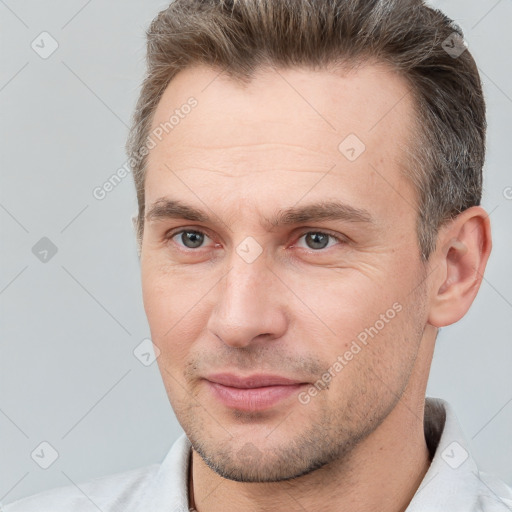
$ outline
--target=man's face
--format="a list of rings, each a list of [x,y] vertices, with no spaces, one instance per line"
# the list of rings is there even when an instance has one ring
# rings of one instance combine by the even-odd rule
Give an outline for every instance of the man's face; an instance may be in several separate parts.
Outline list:
[[[145,191],[146,213],[154,211],[145,223],[141,260],[144,304],[153,340],[161,352],[158,363],[171,404],[182,427],[205,462],[224,477],[246,481],[276,481],[305,474],[344,455],[379,427],[406,391],[419,389],[413,382],[429,363],[417,357],[428,315],[422,265],[416,236],[416,192],[400,172],[401,148],[413,126],[413,107],[404,82],[382,66],[366,66],[351,74],[298,70],[260,71],[246,88],[205,66],[186,69],[173,80],[161,99],[152,126],[157,128],[179,110],[172,127],[149,154]],[[202,217],[190,217],[174,208],[153,208],[157,201],[174,201],[202,212]],[[198,103],[191,109],[182,107],[192,95]],[[322,216],[330,207],[333,215]]]

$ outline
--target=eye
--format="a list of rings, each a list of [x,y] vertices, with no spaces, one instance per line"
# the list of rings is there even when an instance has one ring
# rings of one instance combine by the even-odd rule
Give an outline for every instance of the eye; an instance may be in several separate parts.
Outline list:
[[[299,238],[296,245],[300,247],[317,251],[328,248],[337,243],[343,244],[346,241],[341,237],[326,232],[318,231],[309,231],[302,234]],[[179,231],[170,233],[165,237],[172,241],[182,248],[191,250],[203,248],[207,240],[211,240],[205,232],[191,229],[183,229]],[[305,246],[297,243],[304,238]]]
[[[181,231],[174,233],[169,234],[168,239],[173,240],[179,245],[188,249],[195,249],[200,248],[205,240],[210,238],[206,234],[200,231],[192,230],[181,230]]]
[[[328,233],[319,231],[310,231],[303,234],[299,239],[300,241],[303,237],[308,249],[319,250],[329,247],[336,244],[332,244],[329,246],[329,239],[333,240],[336,242],[343,243],[342,239],[338,237]]]

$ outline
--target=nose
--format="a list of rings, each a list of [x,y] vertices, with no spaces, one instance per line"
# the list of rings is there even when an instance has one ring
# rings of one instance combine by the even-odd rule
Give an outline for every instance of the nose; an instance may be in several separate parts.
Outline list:
[[[282,289],[283,285],[268,266],[263,256],[249,264],[235,253],[230,262],[230,269],[224,277],[215,288],[217,295],[207,326],[210,332],[219,338],[227,345],[238,348],[246,347],[257,342],[262,342],[280,338],[285,333],[288,321],[285,308],[286,300],[286,292]]]

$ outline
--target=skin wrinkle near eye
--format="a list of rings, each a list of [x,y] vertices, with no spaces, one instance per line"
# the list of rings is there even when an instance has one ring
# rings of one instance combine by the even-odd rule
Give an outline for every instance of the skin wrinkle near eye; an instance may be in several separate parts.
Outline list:
[[[357,209],[338,202],[321,201],[299,209],[292,207],[280,211],[274,219],[272,227],[267,228],[269,233],[277,231],[275,226],[283,225],[283,228],[289,225],[302,223],[308,220],[316,222],[339,220],[342,224],[338,227],[328,227],[324,225],[303,225],[294,229],[292,234],[283,234],[278,243],[283,244],[293,237],[293,245],[289,245],[289,249],[296,249],[309,255],[316,254],[318,258],[322,252],[325,257],[337,249],[356,249],[360,254],[369,250],[378,251],[378,238],[383,237],[382,226],[378,225],[367,210],[361,208]],[[164,222],[168,219],[186,220],[191,219],[203,219],[206,224],[209,220],[203,212],[178,201],[170,201],[164,197],[153,202],[155,217],[149,222],[147,232],[161,248],[168,246],[172,238],[182,231],[198,231],[205,234],[211,239],[224,245],[229,244],[222,234],[203,226],[176,225],[159,234],[158,226],[167,226]],[[308,233],[320,233],[328,235],[338,243],[326,247],[314,249],[310,247],[298,245],[298,240]],[[179,245],[182,249],[182,254],[188,250],[192,252],[199,252],[207,247],[189,248]],[[334,214],[330,216],[329,209],[330,205],[334,205]],[[323,261],[325,267],[336,264]],[[271,222],[266,217],[267,227]],[[187,207],[184,212],[181,206]],[[174,208],[178,202],[180,207]],[[166,208],[170,205],[171,209]]]

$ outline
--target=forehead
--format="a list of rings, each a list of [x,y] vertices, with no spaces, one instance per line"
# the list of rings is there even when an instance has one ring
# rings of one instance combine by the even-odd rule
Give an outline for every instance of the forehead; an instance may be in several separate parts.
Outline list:
[[[415,123],[413,99],[406,81],[383,64],[367,64],[355,70],[260,69],[249,83],[241,84],[219,71],[206,66],[195,66],[179,72],[166,89],[156,109],[152,124],[152,133],[160,133],[148,157],[146,184],[146,204],[166,194],[165,181],[174,182],[181,171],[208,188],[219,187],[220,197],[225,193],[222,183],[245,183],[257,187],[274,180],[286,187],[304,180],[304,186],[316,178],[310,173],[330,174],[322,185],[329,188],[335,178],[344,179],[347,185],[362,193],[376,181],[384,179],[393,188],[407,187],[400,176],[400,164],[403,160],[403,148],[407,147]],[[194,108],[183,107],[194,98]]]

